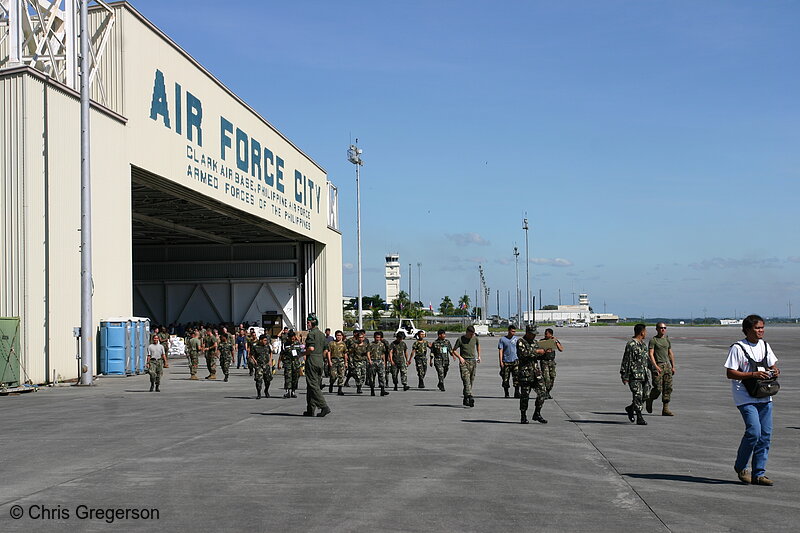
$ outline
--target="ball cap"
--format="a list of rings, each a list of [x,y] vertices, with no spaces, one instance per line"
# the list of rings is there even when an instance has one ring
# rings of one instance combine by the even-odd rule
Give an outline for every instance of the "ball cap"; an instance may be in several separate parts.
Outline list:
[[[538,327],[535,325],[529,325],[525,327],[526,334],[538,335]]]

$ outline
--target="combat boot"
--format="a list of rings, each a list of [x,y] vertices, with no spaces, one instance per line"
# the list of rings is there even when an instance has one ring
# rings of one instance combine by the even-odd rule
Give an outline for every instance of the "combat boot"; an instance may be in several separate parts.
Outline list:
[[[342,389],[342,386],[339,386],[338,389],[337,395],[340,396],[344,396],[344,393]]]
[[[333,393],[333,387],[334,385],[332,380],[329,385],[329,393]]]
[[[403,384],[403,389],[404,391],[408,391],[410,389],[409,385],[405,384],[404,386]]]
[[[156,392],[160,392],[160,382],[156,382],[155,390]]]
[[[520,396],[519,386],[515,386],[514,389],[515,390],[514,394],[514,398],[518,399]]]
[[[646,421],[643,417],[640,410],[636,410],[635,412],[636,416],[636,424],[639,425],[647,425]]]
[[[532,417],[532,419],[542,424],[545,424],[549,422],[541,416],[541,407],[537,406],[534,413]]]
[[[291,394],[290,389],[285,389],[285,393],[283,396],[284,400],[285,399],[291,398]]]
[[[212,380],[216,380],[216,373],[212,373],[214,374],[210,374],[206,379]]]
[[[297,398],[297,396],[294,388],[293,390],[292,388],[291,393],[291,398]]]
[[[149,392],[153,392],[154,390],[155,384],[156,383],[152,380],[151,379]]]
[[[226,373],[223,381],[226,382],[230,381],[229,380],[229,375],[227,374]]]
[[[331,409],[326,405],[326,406],[322,408],[322,410],[315,416],[320,417],[325,417],[326,415],[331,413]]]
[[[370,388],[371,392],[371,396],[375,396],[375,390],[374,386],[371,386]]]
[[[398,391],[398,385],[396,382],[394,385],[394,391]]]
[[[528,424],[529,422],[526,414],[526,410],[521,410],[521,416],[520,423],[523,424]]]
[[[271,382],[266,382],[264,386],[264,394],[265,398],[270,398],[269,389]]]
[[[462,403],[463,406],[469,407],[469,398],[466,396],[464,396]]]
[[[304,416],[309,417],[313,417],[314,415],[314,410],[313,408],[309,408],[301,414]]]
[[[381,387],[381,396],[386,396],[390,394],[389,392],[385,390],[385,387]]]
[[[192,375],[191,375],[189,379],[192,380],[198,380],[198,377],[194,374]]]
[[[669,408],[668,403],[669,402],[667,402],[663,404],[662,411],[662,416],[674,416],[674,412],[673,414]]]
[[[504,398],[510,398],[509,389],[509,387],[507,386],[506,386],[502,388],[504,388]]]
[[[260,384],[256,384],[257,396],[256,400],[257,399],[261,399],[262,395],[261,394],[262,389]]]
[[[469,405],[470,407],[474,407],[475,403],[474,397],[473,396],[469,396],[468,401],[469,399]]]
[[[625,410],[627,414],[628,418],[630,422],[634,422],[635,420],[635,414],[633,405],[625,406]]]
[[[419,378],[418,388],[423,389],[424,387],[424,382],[422,378]]]
[[[440,391],[444,392],[445,390],[443,382],[440,381],[437,385]]]
[[[645,403],[645,408],[648,413],[652,413],[653,411],[653,399],[652,399],[648,396]]]
[[[356,393],[358,394],[362,394],[362,387],[361,385],[357,385],[357,388]]]

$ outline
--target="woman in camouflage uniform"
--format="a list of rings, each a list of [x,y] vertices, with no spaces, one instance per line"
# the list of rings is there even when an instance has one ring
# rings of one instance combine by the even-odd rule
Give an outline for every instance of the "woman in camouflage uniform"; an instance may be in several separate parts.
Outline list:
[[[420,330],[417,334],[417,340],[413,343],[411,351],[415,364],[419,382],[417,387],[421,389],[424,388],[424,380],[427,369],[427,357],[426,357],[429,346],[428,342],[425,339],[426,333]],[[410,359],[406,362],[410,365]]]

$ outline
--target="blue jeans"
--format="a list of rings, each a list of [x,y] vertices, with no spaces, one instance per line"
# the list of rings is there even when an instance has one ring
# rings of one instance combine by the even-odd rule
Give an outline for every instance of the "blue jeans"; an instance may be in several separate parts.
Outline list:
[[[246,368],[247,364],[246,350],[238,350],[237,355],[237,368],[240,368],[243,364]]]
[[[767,462],[773,426],[772,417],[772,402],[744,404],[738,407],[746,426],[745,432],[739,446],[735,466],[737,470],[745,469],[752,455],[752,474],[753,478],[764,476]]]

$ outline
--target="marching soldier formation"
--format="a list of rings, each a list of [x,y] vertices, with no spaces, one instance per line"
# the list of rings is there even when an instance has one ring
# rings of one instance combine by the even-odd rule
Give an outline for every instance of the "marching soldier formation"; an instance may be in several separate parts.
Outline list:
[[[208,374],[204,379],[216,381],[217,361],[227,383],[236,351],[238,368],[246,364],[256,386],[256,399],[270,398],[269,390],[275,371],[283,369],[284,399],[296,398],[300,376],[305,374],[307,385],[307,407],[304,416],[327,416],[331,411],[322,393],[324,376],[328,377],[327,391],[343,397],[351,379],[355,380],[356,394],[362,394],[364,384],[369,385],[371,396],[388,396],[388,378],[391,374],[394,390],[408,391],[408,368],[414,360],[419,389],[424,389],[428,367],[435,368],[438,380],[437,389],[443,393],[451,359],[458,361],[462,385],[463,406],[471,408],[475,405],[473,389],[477,366],[481,361],[480,343],[471,325],[453,346],[441,329],[433,342],[427,342],[425,332],[418,332],[409,350],[403,331],[398,333],[390,344],[380,330],[374,333],[372,342],[366,341],[366,330],[356,329],[350,339],[340,330],[332,337],[320,332],[315,315],[309,315],[307,322],[308,334],[303,342],[298,332],[285,328],[271,339],[265,334],[257,336],[254,328],[200,327],[186,332],[185,351],[189,364],[190,379],[196,380],[200,356],[204,355]],[[535,393],[532,421],[547,424],[541,412],[546,400],[551,399],[556,379],[556,355],[565,349],[551,328],[546,329],[543,339],[537,340],[537,326],[526,326],[524,336],[518,338],[512,325],[498,344],[498,360],[504,398],[511,398],[510,389],[514,389],[513,398],[519,400],[520,422],[527,425],[531,392]],[[653,402],[661,396],[663,416],[674,416],[669,407],[675,363],[674,354],[663,323],[658,323],[656,335],[647,343],[647,330],[644,324],[635,325],[633,338],[626,343],[620,369],[621,379],[631,392],[632,401],[624,410],[630,421],[646,426],[642,410],[652,413]],[[155,328],[148,348],[147,369],[151,382],[150,390],[159,392],[163,369],[168,367],[165,347],[170,344],[166,329]]]

